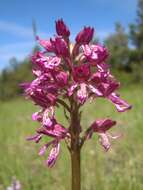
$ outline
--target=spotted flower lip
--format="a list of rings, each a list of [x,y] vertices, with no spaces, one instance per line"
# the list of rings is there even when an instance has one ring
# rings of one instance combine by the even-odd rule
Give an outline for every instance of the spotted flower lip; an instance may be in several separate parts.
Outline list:
[[[110,72],[110,66],[106,63],[109,53],[105,47],[99,44],[92,43],[94,33],[94,29],[91,27],[84,27],[76,36],[75,43],[71,43],[69,38],[70,36],[70,30],[61,18],[55,22],[57,35],[45,40],[37,37],[38,44],[45,50],[38,51],[31,56],[32,65],[33,67],[32,71],[35,77],[35,79],[30,82],[21,83],[21,86],[24,91],[24,95],[36,105],[40,107],[40,110],[32,114],[32,119],[38,122],[40,126],[36,130],[36,134],[27,138],[27,140],[39,143],[43,137],[50,137],[44,146],[40,149],[39,154],[41,156],[45,154],[47,149],[49,149],[49,155],[46,161],[46,165],[50,167],[54,166],[60,152],[60,144],[62,141],[69,142],[66,144],[71,144],[72,139],[71,127],[67,128],[57,120],[56,113],[56,108],[63,107],[64,109],[65,118],[70,122],[72,115],[74,105],[78,111],[77,114],[80,119],[81,114],[78,112],[82,105],[90,99],[95,100],[99,98],[103,98],[113,103],[118,112],[123,112],[131,109],[131,106],[125,101],[120,98],[116,91],[120,88],[120,84]],[[91,138],[93,134],[98,135],[100,143],[107,152],[111,145],[110,140],[118,138],[120,135],[113,136],[108,132],[117,122],[108,118],[106,119],[99,119],[95,121],[84,131],[79,124],[75,126],[77,130],[84,133],[79,135],[81,142]]]
[[[52,168],[50,167],[53,167],[56,161],[59,154],[60,148],[60,143],[54,143],[49,155],[48,160],[47,158],[46,165],[47,163],[48,167]]]
[[[119,138],[120,136],[121,135],[113,136],[106,132],[115,125],[116,125],[116,121],[114,121],[110,119],[100,119],[98,120],[97,120],[94,122],[93,123],[90,127],[87,134],[87,138],[91,138],[91,137],[94,132],[98,134],[99,138],[99,141],[101,145],[102,145],[106,152],[107,151],[108,151],[111,145],[110,142],[111,137],[113,139]]]
[[[79,102],[79,103],[84,104],[87,99],[88,99],[88,96],[86,84],[82,83],[80,84],[80,88],[77,92],[77,98]]]
[[[52,167],[53,167],[58,157],[60,149],[60,144],[59,140],[53,140],[49,142],[42,147],[39,152],[39,156],[43,156],[48,148],[51,146],[52,146],[52,147],[49,154],[48,159],[46,161],[46,165],[51,168]]]

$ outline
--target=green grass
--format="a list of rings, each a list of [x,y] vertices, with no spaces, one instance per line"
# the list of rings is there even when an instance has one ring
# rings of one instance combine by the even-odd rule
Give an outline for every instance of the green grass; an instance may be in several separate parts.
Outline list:
[[[143,90],[141,86],[133,86],[126,89],[121,90],[122,97],[132,104],[134,108],[130,111],[125,113],[117,113],[114,106],[106,100],[98,100],[91,104],[87,104],[83,109],[83,113],[82,122],[84,127],[88,126],[97,118],[110,117],[118,121],[118,125],[112,131],[112,133],[122,132],[123,136],[122,138],[112,142],[112,147],[109,152],[105,153],[99,144],[96,134],[94,138],[86,143],[82,151],[82,190],[143,190]],[[56,189],[61,190],[70,190],[70,158],[63,142],[59,158],[54,168],[49,169],[45,166],[44,161],[48,155],[48,151],[45,157],[38,157],[38,151],[40,147],[45,140],[39,144],[35,144],[32,142],[28,142],[24,139],[33,133],[38,125],[37,123],[31,121],[31,116],[32,112],[39,110],[29,102],[20,99],[7,102],[0,102],[0,190],[4,190],[11,182],[12,177],[15,176],[21,183],[24,190],[52,190]],[[57,116],[61,122],[66,123],[62,114],[62,110],[57,110]]]

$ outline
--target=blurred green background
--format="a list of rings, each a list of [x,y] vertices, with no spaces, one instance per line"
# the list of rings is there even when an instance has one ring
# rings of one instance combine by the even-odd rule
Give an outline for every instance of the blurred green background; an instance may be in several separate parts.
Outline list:
[[[123,137],[112,143],[112,147],[106,154],[102,149],[95,134],[93,139],[87,142],[82,150],[82,190],[143,190],[143,0],[139,0],[136,9],[136,20],[128,26],[128,30],[126,32],[120,22],[115,23],[115,32],[109,35],[101,42],[95,37],[94,41],[105,44],[108,48],[111,55],[108,61],[111,66],[111,70],[119,81],[121,81],[121,88],[120,93],[123,98],[133,105],[133,109],[125,113],[117,113],[114,107],[107,100],[98,100],[92,104],[88,103],[83,109],[82,123],[85,128],[97,118],[111,117],[118,122],[117,126],[113,130],[114,133],[123,132]],[[35,122],[31,121],[31,114],[39,109],[32,105],[32,103],[24,100],[19,84],[25,81],[30,81],[33,77],[31,73],[31,63],[28,57],[19,62],[16,58],[12,58],[8,67],[1,70],[0,75],[0,190],[6,189],[6,187],[10,185],[13,175],[20,181],[23,190],[51,190],[55,189],[62,190],[69,190],[70,184],[70,156],[63,143],[59,158],[54,168],[48,169],[44,164],[48,151],[45,157],[38,157],[38,151],[41,145],[28,142],[25,140],[27,136],[33,134],[38,124]],[[62,110],[58,109],[56,114],[58,118],[63,124],[67,124],[64,118]],[[36,52],[39,48],[36,44],[31,51]],[[36,27],[33,24],[33,29]]]

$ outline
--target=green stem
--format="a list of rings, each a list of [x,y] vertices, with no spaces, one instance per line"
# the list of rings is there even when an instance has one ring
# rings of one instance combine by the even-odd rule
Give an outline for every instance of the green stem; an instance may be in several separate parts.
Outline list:
[[[80,190],[81,188],[81,179],[79,178],[81,178],[80,174],[81,176],[80,169],[80,149],[76,149],[78,150],[73,150],[75,151],[71,152],[71,163],[72,167],[71,165],[72,173],[72,190]]]
[[[71,167],[72,173],[71,190],[81,190],[81,174],[80,169],[81,171],[80,164],[80,148],[81,150],[80,141],[80,123],[79,110],[78,106],[76,102],[72,101],[71,103],[72,107],[71,116],[71,123],[70,127],[71,139],[71,152],[70,150],[71,156]]]

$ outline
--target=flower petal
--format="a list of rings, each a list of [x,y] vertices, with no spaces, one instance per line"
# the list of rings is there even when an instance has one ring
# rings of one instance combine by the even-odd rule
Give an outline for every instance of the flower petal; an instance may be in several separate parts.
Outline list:
[[[34,141],[33,140],[37,143],[40,141],[43,135],[44,134],[37,134],[26,138],[26,140],[30,141]]]
[[[103,96],[102,92],[100,92],[97,88],[92,85],[88,85],[88,88],[98,97],[102,97]]]
[[[108,95],[109,100],[111,100],[114,104],[116,107],[118,111],[119,112],[123,112],[127,110],[131,109],[132,106],[130,105],[125,101],[120,98],[117,94],[113,93],[109,96]]]
[[[55,123],[52,127],[46,128],[48,127],[42,127],[38,129],[37,128],[37,133],[42,134],[53,137],[61,139],[67,137],[68,135],[68,130],[61,125],[57,123]]]
[[[43,114],[43,121],[42,122],[43,126],[48,127],[46,128],[51,127],[55,124],[55,117],[54,119],[55,114],[54,109],[51,105],[51,107],[46,109]]]
[[[111,145],[109,141],[108,135],[105,133],[98,133],[99,135],[99,141],[101,145],[102,145],[106,152],[107,151],[108,151]]]
[[[74,91],[78,86],[78,84],[74,83],[76,84],[71,85],[69,89],[68,90],[68,96],[71,96],[74,92]]]
[[[32,114],[32,120],[35,121],[40,121],[38,122],[42,121],[42,110],[38,111],[40,112],[36,112]]]
[[[93,123],[91,126],[91,129],[92,127],[94,131],[97,132],[105,132],[115,125],[116,123],[116,121],[109,119],[99,119],[94,122]]]
[[[80,86],[80,88],[77,92],[77,98],[79,102],[79,103],[84,104],[85,101],[87,100],[88,96],[86,85],[85,83],[81,83]]]
[[[59,143],[55,143],[55,145],[53,145],[53,147],[50,152],[48,159],[46,162],[48,166],[49,167],[51,167],[49,168],[53,167],[56,161],[59,154],[60,148],[60,144]]]
[[[36,37],[40,45],[44,48],[49,52],[52,52],[54,50],[52,45],[50,41],[51,40],[43,40],[38,37],[40,36],[38,36]]]
[[[51,141],[46,144],[40,149],[39,154],[41,156],[42,156],[46,153],[45,152],[50,145],[55,143],[55,140]]]

